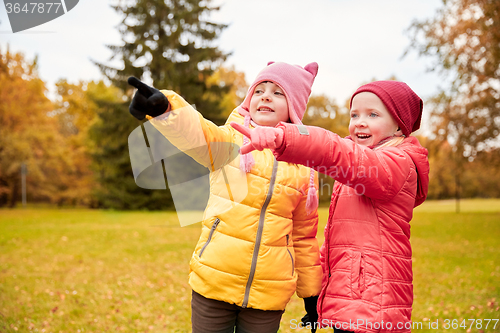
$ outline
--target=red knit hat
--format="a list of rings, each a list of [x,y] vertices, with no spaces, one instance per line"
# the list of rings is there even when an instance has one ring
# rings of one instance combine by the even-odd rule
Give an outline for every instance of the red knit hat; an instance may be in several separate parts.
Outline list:
[[[413,132],[420,128],[421,119],[423,108],[423,103],[419,96],[405,83],[397,81],[374,81],[358,88],[351,98],[350,107],[352,106],[352,100],[355,95],[362,92],[371,92],[378,96],[399,125],[402,132],[405,136],[409,136]]]

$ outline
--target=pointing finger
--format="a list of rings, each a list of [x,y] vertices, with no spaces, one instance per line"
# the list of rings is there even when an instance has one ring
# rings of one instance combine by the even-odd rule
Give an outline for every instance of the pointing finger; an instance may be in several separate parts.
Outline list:
[[[251,137],[251,131],[250,129],[239,124],[235,122],[231,122],[230,124],[233,128],[249,138]]]
[[[132,86],[138,89],[141,94],[148,98],[153,94],[150,87],[135,77],[129,77],[128,79],[128,83]]]

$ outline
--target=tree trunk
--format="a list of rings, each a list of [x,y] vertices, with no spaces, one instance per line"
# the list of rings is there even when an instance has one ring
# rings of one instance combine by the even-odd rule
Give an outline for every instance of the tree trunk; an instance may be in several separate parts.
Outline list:
[[[12,188],[10,202],[9,206],[10,208],[14,208],[18,198],[19,192],[19,186],[18,182],[14,181],[12,185]]]

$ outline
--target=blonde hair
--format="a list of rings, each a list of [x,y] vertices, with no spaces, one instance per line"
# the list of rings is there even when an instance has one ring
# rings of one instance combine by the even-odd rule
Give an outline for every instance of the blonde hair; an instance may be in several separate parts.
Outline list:
[[[404,136],[399,136],[401,137],[394,137],[388,141],[379,146],[375,147],[374,150],[380,149],[380,148],[397,146],[403,142],[405,138]]]

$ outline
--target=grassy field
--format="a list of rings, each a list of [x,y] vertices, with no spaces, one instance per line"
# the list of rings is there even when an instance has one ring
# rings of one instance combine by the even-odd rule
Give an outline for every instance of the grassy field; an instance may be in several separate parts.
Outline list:
[[[68,209],[29,209],[0,210],[0,332],[190,332],[190,288],[187,282],[188,262],[200,231],[199,224],[181,228],[174,213],[148,212],[123,212]],[[414,255],[414,297],[413,321],[423,325],[412,332],[500,332],[500,322],[490,321],[486,330],[487,319],[500,319],[500,200],[462,200],[459,214],[455,213],[455,201],[427,202],[416,210],[412,225],[412,240]],[[304,316],[303,301],[294,296],[288,306],[282,320],[281,332],[309,332],[309,330],[293,330],[290,321]],[[318,235],[321,245],[328,212],[323,207],[320,211],[321,226]],[[463,322],[468,328],[459,327]]]

